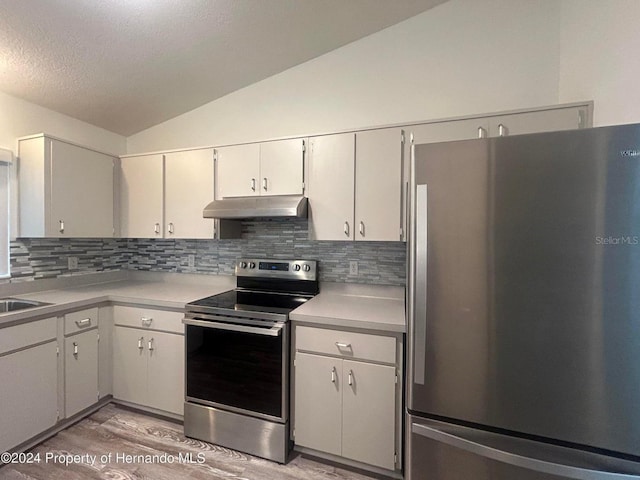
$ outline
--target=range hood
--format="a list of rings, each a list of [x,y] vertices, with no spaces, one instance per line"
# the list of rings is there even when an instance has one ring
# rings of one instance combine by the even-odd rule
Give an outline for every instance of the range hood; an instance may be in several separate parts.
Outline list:
[[[220,200],[216,200],[207,205],[203,212],[203,218],[235,219],[252,218],[295,217],[307,217],[307,198],[303,196],[288,196],[270,196],[227,198]]]

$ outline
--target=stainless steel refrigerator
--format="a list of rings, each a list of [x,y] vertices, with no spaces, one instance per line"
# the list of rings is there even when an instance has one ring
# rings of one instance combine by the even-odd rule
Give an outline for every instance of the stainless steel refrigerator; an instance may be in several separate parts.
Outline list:
[[[411,172],[408,310],[409,314],[406,435],[406,477],[411,480],[606,480],[640,478],[640,125],[621,126],[413,146]]]

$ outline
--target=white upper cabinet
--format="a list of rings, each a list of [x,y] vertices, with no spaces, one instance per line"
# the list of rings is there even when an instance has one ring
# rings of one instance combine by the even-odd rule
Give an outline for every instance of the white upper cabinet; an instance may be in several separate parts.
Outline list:
[[[591,121],[588,107],[584,105],[577,106],[502,115],[501,116],[489,117],[489,136],[503,136],[534,133],[575,129],[584,128],[591,126]]]
[[[354,196],[355,174],[354,162],[355,154],[355,134],[351,133],[330,135],[311,138],[309,142],[309,163],[308,188],[307,192],[309,201],[309,231],[311,239],[322,240],[353,240],[354,220]]]
[[[157,154],[123,158],[121,162],[120,197],[120,214],[121,236],[127,238],[162,238],[163,214],[163,155]]]
[[[72,238],[113,237],[115,233],[114,214],[114,174],[117,158],[55,139],[41,135],[19,140],[20,172],[19,176],[20,218],[20,237],[67,237]]]
[[[398,241],[402,239],[401,224],[402,200],[402,130],[397,128],[359,132],[356,135],[355,180],[355,239],[359,241]]]
[[[302,194],[304,190],[303,180],[304,150],[304,139],[293,139],[216,148],[217,176],[217,193],[216,198],[242,197],[262,195],[285,195]]]
[[[202,217],[203,208],[214,199],[214,157],[213,149],[209,148],[159,154],[127,157],[122,159],[122,176],[120,184],[121,222],[122,236],[128,238],[168,238],[211,239],[216,237],[216,227],[222,224],[212,219],[206,219]]]
[[[218,198],[260,195],[260,190],[259,180],[260,176],[260,144],[247,144],[241,145],[218,148],[215,151],[217,166],[217,198]]]
[[[400,240],[402,175],[402,133],[400,129],[393,128],[353,133],[330,135],[311,138],[310,143],[308,192],[310,211],[310,238],[318,240],[396,241]]]
[[[202,213],[205,206],[214,199],[214,164],[213,149],[201,149],[165,154],[165,238],[178,238],[201,239],[213,238],[214,232],[214,220],[203,217]]]
[[[268,142],[260,144],[260,179],[261,195],[298,195],[303,193],[303,175],[304,143],[302,139],[293,139]]]

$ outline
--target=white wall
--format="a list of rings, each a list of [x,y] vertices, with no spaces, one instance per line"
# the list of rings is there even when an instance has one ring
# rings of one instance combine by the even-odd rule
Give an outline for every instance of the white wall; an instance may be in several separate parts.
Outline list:
[[[0,145],[15,151],[17,147],[16,139],[23,136],[42,132],[108,153],[117,154],[126,153],[126,138],[122,136],[59,113],[20,99],[0,91]]]
[[[446,3],[401,23],[255,84],[128,138],[126,147],[130,153],[203,145],[222,144],[411,121],[440,118],[553,104],[558,102],[559,31],[560,6],[557,0],[451,0]]]
[[[585,99],[594,99],[594,126],[640,122],[640,29],[638,23],[640,19],[640,0],[563,0],[561,11],[561,52],[559,94],[560,102],[567,102]]]

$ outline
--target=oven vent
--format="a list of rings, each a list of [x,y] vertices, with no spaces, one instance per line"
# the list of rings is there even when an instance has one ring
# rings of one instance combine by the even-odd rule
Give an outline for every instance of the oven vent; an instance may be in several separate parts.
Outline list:
[[[288,195],[286,196],[272,196],[250,197],[227,198],[220,200],[216,200],[208,204],[203,211],[203,218],[235,219],[254,218],[293,217],[307,218],[308,202],[307,197],[295,195],[293,196]]]

